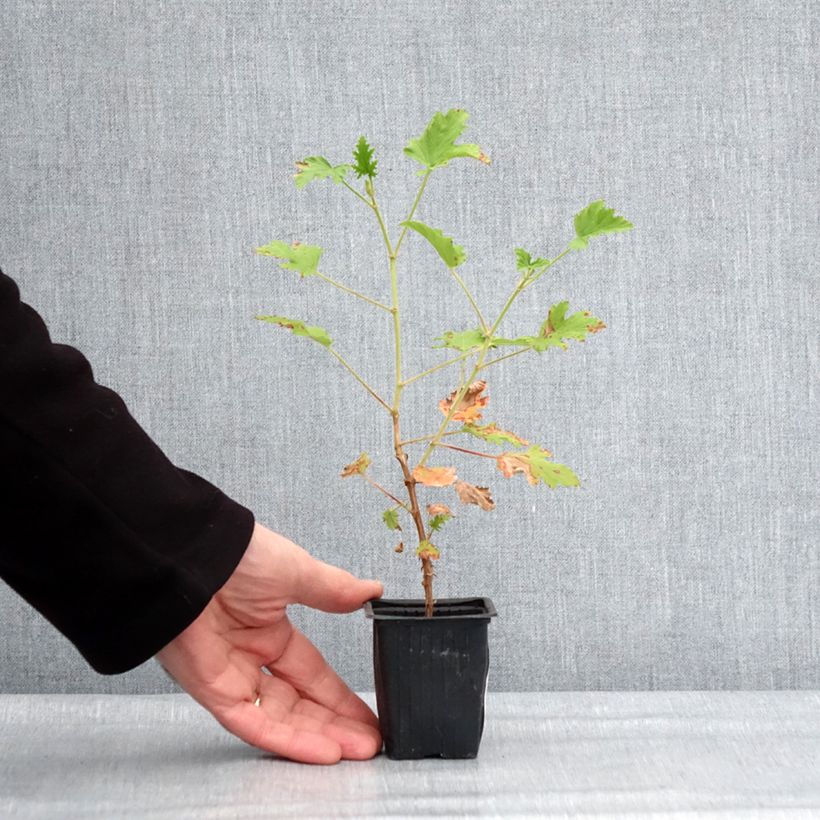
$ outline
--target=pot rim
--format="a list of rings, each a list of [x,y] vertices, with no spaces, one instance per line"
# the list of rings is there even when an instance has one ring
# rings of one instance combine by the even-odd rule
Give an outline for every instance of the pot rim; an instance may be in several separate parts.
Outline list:
[[[481,596],[480,597],[435,599],[434,606],[467,606],[471,605],[475,608],[481,608],[479,612],[459,612],[434,614],[433,619],[425,619],[423,615],[424,599],[392,599],[380,598],[371,600],[364,603],[363,608],[366,617],[375,620],[396,620],[409,621],[486,619],[497,615],[496,609],[491,599]],[[394,611],[390,612],[390,608],[400,609],[410,607],[422,609],[422,613],[411,614]],[[386,605],[383,610],[380,605]]]

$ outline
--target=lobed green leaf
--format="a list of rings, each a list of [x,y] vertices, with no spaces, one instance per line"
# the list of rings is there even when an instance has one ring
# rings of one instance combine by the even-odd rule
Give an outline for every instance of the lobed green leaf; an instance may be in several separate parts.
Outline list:
[[[587,247],[589,238],[603,234],[620,232],[632,229],[633,225],[623,217],[615,215],[614,209],[606,207],[603,200],[596,200],[574,216],[574,224],[577,236],[569,243],[569,247],[579,250]]]
[[[311,156],[296,163],[297,172],[294,176],[297,189],[303,188],[312,181],[330,178],[337,184],[341,183],[352,166],[347,164],[333,166],[326,158],[319,156]]]
[[[366,176],[372,179],[377,175],[376,167],[378,162],[374,159],[374,152],[364,136],[361,136],[353,153],[354,163],[353,169],[358,177]]]
[[[289,269],[298,271],[302,277],[313,275],[317,274],[318,263],[323,251],[322,247],[295,242],[290,245],[281,241],[275,240],[255,249],[256,254],[287,260],[281,263],[282,269]]]
[[[384,511],[382,515],[382,519],[389,530],[401,530],[398,519],[398,513],[397,509],[393,508]]]
[[[441,513],[432,517],[428,522],[429,526],[432,531],[436,531],[440,530],[445,523],[453,517],[445,513]]]
[[[456,145],[455,141],[465,129],[469,113],[460,109],[451,109],[446,114],[436,113],[421,136],[410,140],[404,149],[404,153],[424,166],[429,170],[446,165],[452,159],[462,157],[474,158],[488,164],[490,160],[481,150],[478,145],[465,143]]]
[[[528,272],[548,264],[551,260],[540,257],[533,259],[529,252],[522,248],[515,248],[516,262],[517,269],[523,272]]]

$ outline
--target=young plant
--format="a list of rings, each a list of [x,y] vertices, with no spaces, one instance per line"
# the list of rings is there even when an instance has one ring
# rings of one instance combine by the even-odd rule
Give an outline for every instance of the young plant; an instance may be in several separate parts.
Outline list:
[[[372,462],[365,452],[341,470],[341,477],[359,476],[393,503],[381,516],[387,529],[403,533],[395,552],[403,552],[406,535],[401,522],[405,515],[415,531],[415,555],[420,559],[427,617],[433,615],[433,562],[440,557],[440,547],[431,540],[454,515],[447,503],[438,500],[426,504],[426,520],[417,487],[434,488],[452,487],[461,504],[474,505],[488,511],[495,507],[489,487],[471,483],[458,476],[455,468],[444,464],[428,465],[429,457],[453,450],[491,461],[506,479],[519,473],[533,486],[541,484],[551,488],[580,486],[579,479],[569,467],[552,460],[553,452],[483,418],[489,400],[484,373],[503,360],[532,350],[539,354],[552,348],[567,349],[569,340],[581,341],[605,328],[604,323],[588,311],[569,312],[567,300],[552,305],[537,330],[529,335],[505,337],[497,334],[498,328],[518,296],[568,253],[585,249],[592,237],[629,230],[633,225],[597,199],[574,216],[575,237],[553,258],[533,256],[523,248],[514,248],[517,281],[496,319],[488,321],[457,269],[467,260],[464,249],[441,231],[413,218],[431,176],[454,159],[471,158],[488,165],[489,157],[476,144],[456,142],[466,127],[468,112],[455,108],[445,114],[436,113],[421,136],[408,141],[403,153],[421,166],[419,189],[394,242],[376,196],[377,161],[372,148],[363,135],[355,147],[352,164],[333,165],[323,156],[311,156],[296,163],[295,185],[300,189],[315,181],[327,179],[347,189],[373,214],[385,245],[391,292],[389,304],[335,280],[319,270],[322,247],[296,242],[273,241],[255,250],[258,254],[278,258],[282,268],[297,271],[302,279],[313,275],[391,315],[395,361],[392,400],[384,399],[336,349],[326,329],[280,315],[261,315],[254,318],[284,327],[325,347],[391,418],[393,452],[401,470],[406,499],[376,482],[367,472]],[[429,241],[465,296],[477,319],[477,327],[442,332],[433,348],[456,350],[457,354],[420,373],[405,377],[403,369],[397,259],[409,230]],[[404,389],[433,373],[458,363],[461,369],[460,384],[437,403],[443,417],[435,433],[409,438],[401,437],[401,400]],[[501,452],[484,452],[443,441],[456,435],[501,448]],[[406,448],[423,444],[422,453],[412,463]]]

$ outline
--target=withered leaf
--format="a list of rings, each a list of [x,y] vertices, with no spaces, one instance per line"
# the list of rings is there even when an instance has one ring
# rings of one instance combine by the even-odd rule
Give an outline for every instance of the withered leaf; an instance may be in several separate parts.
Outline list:
[[[456,479],[456,472],[455,468],[449,467],[436,467],[416,466],[412,473],[414,479],[425,486],[438,487],[450,486]]]
[[[404,549],[404,545],[402,541],[394,548],[394,552],[398,553],[402,553]]]
[[[458,480],[455,485],[455,489],[462,503],[467,504],[475,504],[488,511],[494,509],[495,503],[492,499],[488,487],[482,487],[476,486],[464,481]]]
[[[512,432],[500,429],[495,422],[482,425],[465,424],[460,431],[465,432],[494,444],[511,444],[514,446],[526,446],[530,443]]]
[[[432,516],[443,514],[452,516],[453,514],[449,507],[445,503],[438,502],[438,503],[427,504],[427,512]]]
[[[363,475],[368,466],[372,463],[367,453],[362,452],[355,461],[345,466],[340,474],[341,477],[347,477],[358,474]]]
[[[450,419],[468,422],[474,422],[482,417],[481,409],[487,405],[490,397],[480,395],[486,387],[486,381],[478,380],[469,385]],[[450,393],[448,397],[439,401],[439,407],[446,416],[449,412],[460,390],[456,389]]]
[[[576,474],[567,466],[549,460],[553,453],[536,445],[532,445],[524,453],[503,453],[496,458],[497,465],[504,475],[508,478],[519,472],[523,473],[530,484],[535,485],[540,481],[552,488],[559,486],[570,487],[580,486],[580,482]]]

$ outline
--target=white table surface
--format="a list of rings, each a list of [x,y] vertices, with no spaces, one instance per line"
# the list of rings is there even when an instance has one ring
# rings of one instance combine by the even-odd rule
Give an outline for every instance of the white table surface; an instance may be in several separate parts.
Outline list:
[[[325,818],[666,816],[671,817],[820,817],[820,692],[488,693],[486,730],[477,760],[392,761],[384,757],[323,767],[298,764],[267,755],[230,736],[205,711],[186,696],[0,695],[0,817],[45,818]]]

